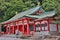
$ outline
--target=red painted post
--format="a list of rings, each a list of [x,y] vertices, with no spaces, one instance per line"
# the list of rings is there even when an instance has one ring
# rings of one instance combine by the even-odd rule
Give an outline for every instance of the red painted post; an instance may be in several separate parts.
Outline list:
[[[19,26],[17,21],[16,24],[17,28],[19,31]]]
[[[57,30],[56,31],[58,32],[58,24],[56,24],[56,28]]]
[[[8,26],[6,26],[6,34],[8,34]]]
[[[29,20],[30,19],[26,18],[27,22],[27,34],[29,37],[30,33],[29,24]]]
[[[48,31],[50,31],[50,29],[49,20],[47,20],[48,22],[47,26],[48,24]]]
[[[10,33],[10,25],[8,23],[7,28],[9,35]]]
[[[12,34],[14,34],[14,26],[12,22],[11,24],[12,30]]]
[[[13,32],[12,32],[14,35],[14,25],[13,27],[12,25],[13,29],[12,28]]]
[[[34,32],[36,32],[36,28],[35,21],[34,22]]]
[[[6,30],[6,34],[10,33],[9,32],[8,27],[9,25],[7,23]]]
[[[42,27],[41,23],[42,21],[40,19],[40,31],[42,31]]]
[[[22,32],[24,36],[24,19],[22,19]]]

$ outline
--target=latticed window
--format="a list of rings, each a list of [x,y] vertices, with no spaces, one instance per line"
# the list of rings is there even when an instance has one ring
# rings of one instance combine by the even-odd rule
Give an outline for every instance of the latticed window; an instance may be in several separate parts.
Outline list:
[[[34,26],[32,25],[30,25],[30,31],[33,31],[34,30]]]
[[[43,23],[45,24],[41,24],[43,32],[44,31],[48,29],[46,29],[47,27],[47,23]]]
[[[36,32],[40,32],[40,22],[36,22]]]
[[[46,27],[48,25],[45,23],[40,25],[42,25],[42,27]]]
[[[40,24],[36,24],[36,31],[39,32],[40,30]]]

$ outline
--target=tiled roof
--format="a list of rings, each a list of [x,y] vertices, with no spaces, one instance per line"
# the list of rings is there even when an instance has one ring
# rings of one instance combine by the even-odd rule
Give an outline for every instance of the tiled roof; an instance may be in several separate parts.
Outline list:
[[[6,21],[1,23],[2,24],[9,22],[11,22],[20,18],[24,16],[28,16],[29,17],[41,19],[46,17],[50,17],[55,15],[55,11],[45,12],[40,6],[36,6],[36,7],[30,9],[20,13],[16,15],[10,19]],[[43,13],[38,15],[30,15],[33,14],[39,10],[39,9],[43,11]]]

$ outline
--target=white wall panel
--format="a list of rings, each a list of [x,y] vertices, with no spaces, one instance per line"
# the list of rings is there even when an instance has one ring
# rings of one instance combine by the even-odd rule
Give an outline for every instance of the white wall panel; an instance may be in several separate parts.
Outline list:
[[[56,24],[50,24],[50,31],[56,31],[57,29],[56,28]]]
[[[60,33],[60,25],[58,25],[58,30]]]

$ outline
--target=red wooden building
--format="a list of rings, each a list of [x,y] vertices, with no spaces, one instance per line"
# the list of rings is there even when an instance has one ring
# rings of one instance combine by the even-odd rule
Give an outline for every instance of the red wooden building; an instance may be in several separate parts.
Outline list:
[[[16,32],[14,31],[18,30],[21,35],[32,35],[36,32],[47,31],[54,31],[58,32],[59,31],[58,28],[59,25],[56,23],[54,23],[54,17],[56,13],[54,12],[56,11],[52,11],[46,12],[39,6],[37,6],[35,7],[30,9],[26,11],[20,13],[16,15],[10,19],[4,22],[0,23],[1,25],[1,32],[3,32],[5,34],[15,34]],[[5,28],[5,29],[4,30],[4,28]]]

